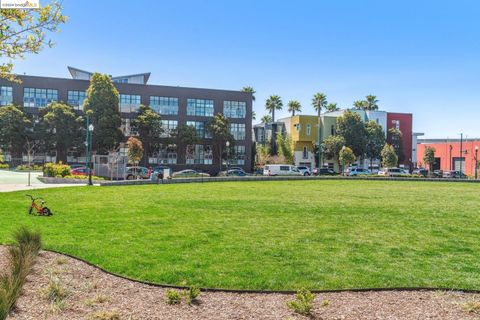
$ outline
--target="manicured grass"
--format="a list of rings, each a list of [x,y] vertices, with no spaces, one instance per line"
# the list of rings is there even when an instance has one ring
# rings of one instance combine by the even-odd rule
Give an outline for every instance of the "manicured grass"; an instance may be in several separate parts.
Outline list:
[[[42,231],[44,246],[80,257],[111,271],[135,278],[159,283],[180,284],[184,279],[189,283],[208,287],[254,289],[296,289],[303,287],[314,289],[425,286],[471,289],[480,289],[480,206],[479,185],[463,183],[360,181],[272,181],[268,182],[233,182],[194,184],[111,187],[81,187],[38,190],[35,194],[46,198],[55,215],[49,218],[31,217],[26,214],[28,201],[23,192],[0,194],[0,242],[8,242],[12,231],[20,225],[32,226]]]

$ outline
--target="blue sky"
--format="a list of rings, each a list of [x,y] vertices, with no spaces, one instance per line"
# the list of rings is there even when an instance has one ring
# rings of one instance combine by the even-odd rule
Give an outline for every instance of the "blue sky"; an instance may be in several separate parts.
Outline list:
[[[280,94],[286,106],[288,100],[297,99],[302,103],[304,114],[312,113],[311,96],[318,91],[326,93],[329,101],[338,103],[342,107],[350,107],[352,103],[368,94],[377,94],[382,110],[414,113],[414,131],[425,132],[426,137],[457,137],[461,131],[470,137],[480,136],[478,124],[480,113],[480,1],[470,1],[269,1],[265,0],[209,1],[161,1],[65,0],[65,13],[70,19],[53,38],[57,45],[16,64],[15,72],[23,74],[69,77],[66,65],[116,75],[151,71],[150,83],[181,86],[235,89],[251,84],[257,91],[254,108],[258,118],[265,114],[264,103],[270,94]],[[277,117],[288,114],[284,109]]]

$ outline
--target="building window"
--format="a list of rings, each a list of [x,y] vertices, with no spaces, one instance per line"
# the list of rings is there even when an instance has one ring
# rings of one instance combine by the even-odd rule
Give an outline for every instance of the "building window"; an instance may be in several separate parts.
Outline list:
[[[234,153],[231,159],[229,159],[229,164],[234,165],[245,165],[245,160],[246,150],[245,146],[234,146]]]
[[[235,123],[230,123],[229,126],[229,130],[235,140],[245,140],[246,131],[245,124]]]
[[[214,104],[213,100],[195,99],[187,99],[187,115],[190,116],[198,116],[213,117],[214,113]]]
[[[212,133],[205,129],[205,122],[193,121],[188,121],[187,120],[186,125],[194,127],[196,130],[197,136],[203,138],[212,138]]]
[[[45,107],[52,102],[58,101],[58,90],[54,89],[50,89],[28,88],[24,88],[24,107],[42,108]]]
[[[331,125],[331,135],[335,135],[335,126],[333,125]]]
[[[162,138],[170,137],[172,133],[176,128],[177,130],[178,122],[177,120],[161,120],[161,123],[163,131],[161,135]]]
[[[304,159],[308,159],[308,149],[305,145],[303,148],[302,158]]]
[[[162,165],[160,164],[177,164],[177,156],[176,147],[173,147],[165,146],[160,149],[158,153],[154,154],[149,160],[149,163]]]
[[[306,135],[311,135],[311,124],[307,124],[306,127]]]
[[[137,112],[140,105],[141,104],[141,100],[140,95],[120,94],[120,111],[126,113]]]
[[[119,79],[113,79],[113,82],[116,83],[128,83],[128,78],[123,78]]]
[[[400,121],[398,120],[392,120],[392,124],[394,125],[395,129],[400,130]]]
[[[187,145],[186,152],[186,164],[204,164],[211,165],[213,162],[213,156],[212,147],[209,145]]]
[[[299,123],[295,124],[294,125],[295,129],[296,127],[297,132],[300,132],[301,128],[301,124]]]
[[[223,113],[226,117],[231,118],[245,118],[246,114],[246,102],[232,101],[224,101],[224,106]]]
[[[178,98],[172,97],[168,97],[150,96],[150,107],[156,112],[162,115],[177,115],[178,113]]]
[[[67,103],[77,110],[82,110],[83,104],[86,97],[86,92],[84,91],[70,91],[70,89],[67,93]]]
[[[12,87],[6,86],[1,86],[0,89],[0,106],[12,105],[13,101],[13,94]]]

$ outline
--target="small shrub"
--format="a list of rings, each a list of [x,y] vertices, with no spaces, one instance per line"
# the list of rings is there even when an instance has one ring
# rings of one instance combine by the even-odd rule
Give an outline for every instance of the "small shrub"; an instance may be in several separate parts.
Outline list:
[[[305,315],[310,315],[311,310],[312,308],[312,304],[315,297],[315,295],[308,290],[306,289],[302,289],[298,291],[297,291],[295,300],[294,300],[287,302],[287,306],[293,311],[300,314]]]
[[[119,313],[115,310],[111,311],[100,311],[95,313],[91,315],[90,319],[93,320],[120,320],[120,317]]]
[[[8,248],[8,261],[11,269],[7,272],[0,274],[0,319],[5,319],[14,305],[21,292],[23,285],[35,262],[36,257],[41,246],[40,234],[33,232],[31,232],[25,228],[21,228],[14,233],[15,244]]]
[[[470,300],[463,305],[463,309],[467,312],[469,313],[480,314],[480,301]]]
[[[101,304],[106,302],[108,301],[108,297],[104,295],[100,294],[96,296],[94,302],[99,303]]]
[[[9,165],[5,163],[0,163],[0,169],[9,169]]]
[[[52,274],[50,274],[49,279],[49,283],[47,287],[42,290],[45,297],[50,303],[53,311],[60,311],[64,309],[65,305],[65,300],[68,296],[68,292],[65,289],[61,284],[60,279]]]
[[[329,300],[326,300],[326,299],[321,302],[321,307],[325,307],[329,305],[330,301],[329,303]]]
[[[70,175],[71,168],[67,165],[60,162],[60,163],[57,164],[53,163],[46,163],[44,166],[44,175],[48,177],[64,177]]]
[[[166,291],[166,299],[167,303],[172,305],[175,304],[179,304],[181,301],[181,294],[176,290],[170,289]]]
[[[186,291],[185,289],[185,299],[188,304],[190,304],[196,300],[196,299],[200,294],[200,289],[196,286],[192,285],[194,286],[190,286]]]

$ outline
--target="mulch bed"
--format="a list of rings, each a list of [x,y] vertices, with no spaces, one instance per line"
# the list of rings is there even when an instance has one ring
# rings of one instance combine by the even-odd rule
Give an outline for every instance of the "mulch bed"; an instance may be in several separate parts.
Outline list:
[[[312,316],[308,317],[297,315],[286,307],[286,302],[293,299],[293,294],[246,294],[215,292],[202,292],[196,303],[189,305],[184,302],[177,305],[166,304],[165,293],[167,289],[150,286],[112,276],[82,262],[59,254],[42,251],[33,272],[29,277],[15,309],[8,318],[9,320],[43,319],[189,319],[360,319],[480,319],[480,296],[470,293],[435,291],[397,291],[325,293],[316,295]],[[49,302],[45,296],[45,290],[52,278],[57,278],[66,295],[61,304],[56,305]],[[5,262],[6,247],[0,245],[0,271],[5,269]]]

